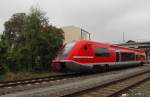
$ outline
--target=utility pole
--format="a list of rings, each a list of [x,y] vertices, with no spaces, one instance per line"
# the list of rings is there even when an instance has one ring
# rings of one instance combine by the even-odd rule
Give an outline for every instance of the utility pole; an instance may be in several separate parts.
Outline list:
[[[88,37],[90,41],[91,40],[90,33],[87,31],[81,28],[81,38],[82,40],[84,36],[83,35],[84,32],[90,36]]]
[[[123,31],[123,44],[125,41],[125,36]]]

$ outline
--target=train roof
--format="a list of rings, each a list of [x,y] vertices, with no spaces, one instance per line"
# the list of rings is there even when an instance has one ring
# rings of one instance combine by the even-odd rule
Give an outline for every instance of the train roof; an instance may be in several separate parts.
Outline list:
[[[103,45],[109,47],[120,49],[127,50],[131,50],[137,52],[145,52],[145,51],[140,49],[128,48],[129,47],[115,45],[106,43],[98,42],[90,40],[79,40],[75,42],[77,42],[82,43],[80,42],[85,43],[91,43]]]

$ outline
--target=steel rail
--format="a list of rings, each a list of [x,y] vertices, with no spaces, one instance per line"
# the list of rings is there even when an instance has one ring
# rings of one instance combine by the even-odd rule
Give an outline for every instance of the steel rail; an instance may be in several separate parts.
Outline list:
[[[42,77],[34,78],[21,80],[7,81],[1,81],[0,84],[0,88],[8,87],[12,87],[20,85],[32,84],[37,83],[46,82],[51,81],[60,80],[68,78],[74,78],[72,77],[82,76],[82,73],[81,75],[77,73],[78,74],[74,73],[71,73],[67,74],[57,75]]]
[[[70,94],[62,96],[63,97],[87,97],[85,96],[92,97],[94,96],[99,97],[118,97],[116,96],[122,93],[122,92],[131,88],[135,86],[140,84],[141,83],[145,81],[150,80],[150,71],[145,71],[147,72],[144,72],[131,76],[117,80],[110,82],[106,84],[105,84],[92,88],[81,91],[79,91],[75,93]]]

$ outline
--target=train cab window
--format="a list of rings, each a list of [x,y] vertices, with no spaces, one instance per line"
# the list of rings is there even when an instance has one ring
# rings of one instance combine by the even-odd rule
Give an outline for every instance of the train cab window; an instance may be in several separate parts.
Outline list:
[[[94,48],[95,52],[95,56],[109,56],[109,52],[108,48],[99,47],[95,46]]]
[[[72,48],[74,47],[75,43],[73,42],[74,43],[69,43],[66,45],[64,47],[61,51],[58,52],[58,56],[60,57],[64,57],[67,56],[67,55]]]

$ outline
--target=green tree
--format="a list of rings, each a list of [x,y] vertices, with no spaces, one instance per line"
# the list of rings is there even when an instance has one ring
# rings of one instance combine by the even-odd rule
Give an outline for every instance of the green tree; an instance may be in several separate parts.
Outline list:
[[[63,38],[64,40],[63,32],[62,30],[55,27],[51,25],[49,25],[48,17],[45,17],[45,13],[39,9],[38,8],[34,8],[32,7],[29,14],[22,13],[18,13],[13,15],[10,20],[6,21],[4,25],[5,26],[4,35],[6,41],[8,45],[8,49],[7,52],[8,54],[7,59],[7,63],[12,70],[17,71],[21,70],[38,71],[42,71],[49,70],[51,61],[56,55],[56,52],[59,47],[63,44]]]
[[[49,66],[52,59],[55,57],[56,53],[51,53],[58,49],[63,42],[64,37],[63,36],[63,32],[62,30],[55,27],[51,25],[49,25],[49,22],[47,17],[45,17],[45,13],[40,10],[36,8],[31,8],[31,13],[28,15],[27,20],[28,21],[26,26],[26,30],[25,33],[27,33],[26,36],[27,44],[30,49],[30,59],[32,59],[30,63],[32,63],[32,68],[36,69],[37,70],[44,70],[48,68],[50,68],[50,66]]]
[[[8,48],[5,41],[4,40],[4,36],[2,35],[0,35],[0,75],[6,73],[7,69],[7,65],[5,64],[7,60],[6,61],[7,55],[7,50]]]
[[[7,41],[10,47],[10,49],[11,49],[17,46],[19,42],[23,39],[20,37],[20,35],[24,30],[25,29],[26,15],[25,13],[16,13],[14,14],[13,14],[11,18],[7,21],[4,23],[5,31],[4,29],[4,34]]]

